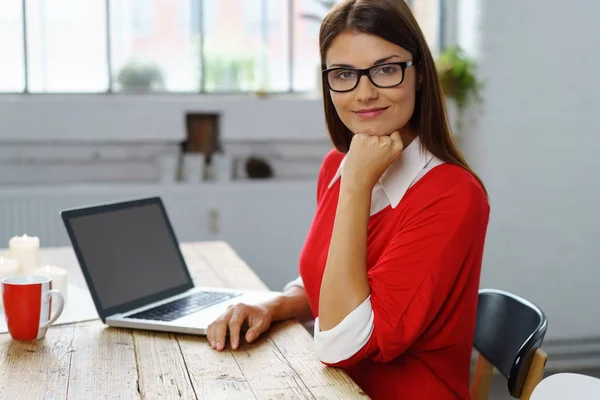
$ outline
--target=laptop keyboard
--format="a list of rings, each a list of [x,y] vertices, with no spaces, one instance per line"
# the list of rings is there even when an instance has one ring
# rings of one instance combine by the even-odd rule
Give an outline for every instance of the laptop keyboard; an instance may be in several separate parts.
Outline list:
[[[219,303],[241,295],[241,293],[219,292],[199,292],[171,302],[127,316],[127,318],[163,321],[168,322],[182,317]]]

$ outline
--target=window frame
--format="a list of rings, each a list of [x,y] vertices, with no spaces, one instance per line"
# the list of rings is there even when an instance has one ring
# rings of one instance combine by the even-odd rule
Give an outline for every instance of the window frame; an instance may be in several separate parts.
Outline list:
[[[105,20],[106,28],[105,40],[107,49],[105,66],[108,70],[108,87],[106,92],[61,92],[53,91],[32,93],[30,89],[29,74],[29,55],[27,43],[27,0],[21,0],[24,80],[24,90],[16,92],[0,91],[0,96],[6,95],[23,94],[48,95],[95,95],[100,94],[121,95],[119,91],[114,90],[113,64],[111,55],[112,51],[111,18],[111,0],[104,0],[106,11],[106,16]],[[206,91],[204,67],[205,50],[204,41],[204,0],[197,0],[199,16],[196,17],[200,24],[195,31],[199,35],[200,80],[199,91],[172,91],[166,90],[149,92],[149,94],[162,96],[175,95],[209,95],[213,96],[255,94],[255,92],[249,91]],[[304,94],[308,92],[294,89],[294,75],[295,71],[294,60],[294,46],[295,14],[294,0],[287,0],[287,24],[288,40],[287,63],[288,75],[287,90],[281,91],[269,91],[267,95]],[[439,51],[443,51],[446,46],[446,25],[445,21],[446,5],[446,0],[439,0]],[[415,0],[405,0],[410,7]],[[262,20],[262,24],[269,24],[269,20]],[[263,19],[266,13],[262,12]],[[267,40],[263,34],[263,40]]]

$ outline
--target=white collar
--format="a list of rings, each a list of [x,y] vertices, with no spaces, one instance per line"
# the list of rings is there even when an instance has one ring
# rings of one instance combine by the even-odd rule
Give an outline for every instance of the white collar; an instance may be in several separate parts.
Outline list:
[[[434,157],[429,151],[422,149],[420,140],[417,136],[402,152],[400,157],[386,170],[378,181],[382,188],[392,208],[395,208],[400,202],[404,195],[419,175],[428,165]],[[345,155],[335,175],[329,184],[330,189],[340,177],[347,157]]]

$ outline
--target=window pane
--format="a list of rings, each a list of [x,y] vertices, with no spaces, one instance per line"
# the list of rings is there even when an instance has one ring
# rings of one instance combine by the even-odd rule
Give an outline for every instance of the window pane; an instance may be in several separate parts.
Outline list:
[[[23,46],[22,23],[22,0],[2,0],[0,3],[0,39],[0,72],[0,92],[20,92],[24,90],[25,83],[24,74]]]
[[[31,92],[99,92],[107,90],[108,82],[106,43],[106,5],[104,0],[27,0],[27,40],[29,67],[29,87]]]
[[[440,24],[441,20],[440,9],[440,0],[412,0],[411,8],[415,17],[419,24],[434,57],[439,54],[440,46]]]
[[[290,90],[290,86],[289,31],[289,14],[288,1],[282,0],[267,0],[263,6],[265,10],[263,16],[263,21],[267,21],[266,32],[266,53],[267,75],[265,81],[266,90],[282,92]]]
[[[283,0],[204,0],[205,44],[204,52],[205,62],[205,91],[218,91],[229,92],[262,90],[271,91],[288,91],[289,85],[288,2]]]
[[[161,91],[189,92],[198,91],[200,86],[200,28],[199,21],[201,0],[111,0],[111,59],[114,90],[126,92]]]
[[[326,6],[315,0],[294,0],[294,66],[294,73],[293,86],[295,91],[312,91],[320,87],[321,77],[320,69],[319,42],[318,38],[321,22],[329,10]]]

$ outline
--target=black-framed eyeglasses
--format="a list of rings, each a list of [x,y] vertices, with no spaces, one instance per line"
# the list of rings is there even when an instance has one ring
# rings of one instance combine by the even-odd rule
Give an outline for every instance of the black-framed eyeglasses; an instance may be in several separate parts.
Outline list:
[[[354,90],[358,85],[362,76],[366,75],[374,86],[381,88],[390,88],[398,86],[403,83],[406,69],[414,65],[413,60],[405,62],[397,62],[381,64],[363,69],[359,69],[343,67],[336,67],[323,70],[323,77],[329,89],[335,92],[348,92]]]

